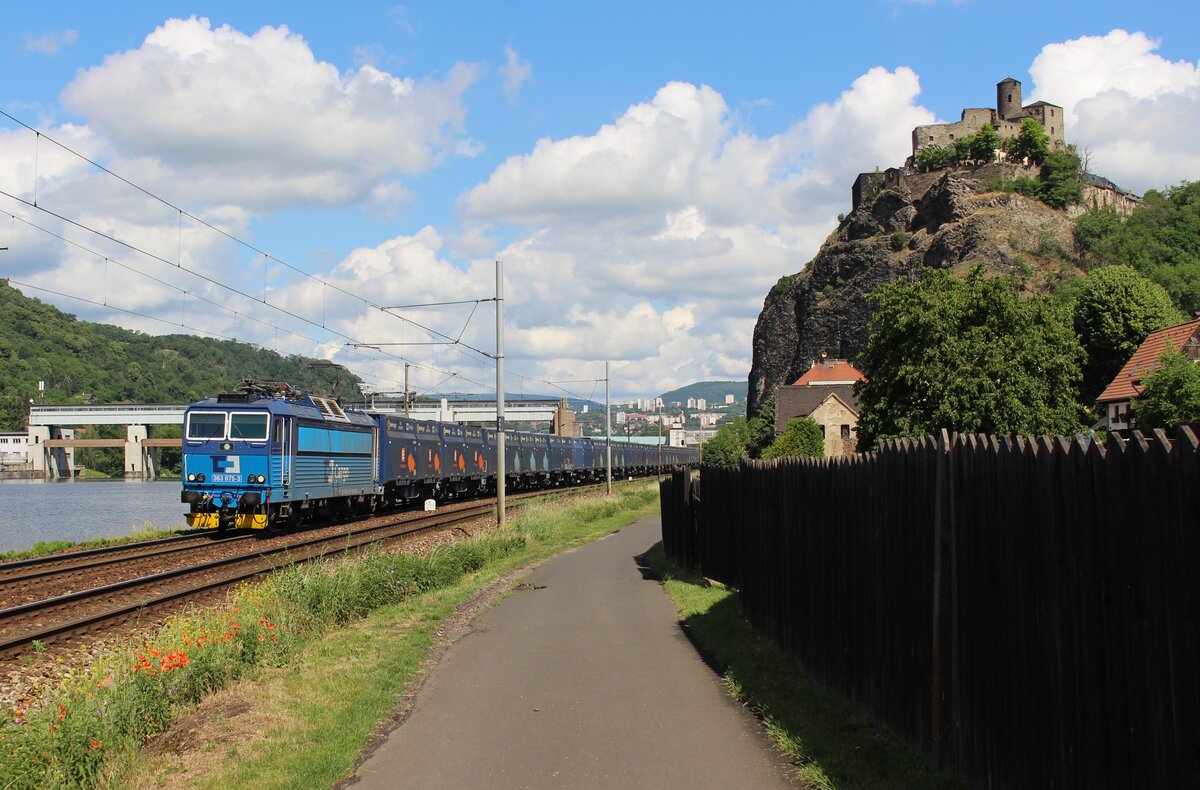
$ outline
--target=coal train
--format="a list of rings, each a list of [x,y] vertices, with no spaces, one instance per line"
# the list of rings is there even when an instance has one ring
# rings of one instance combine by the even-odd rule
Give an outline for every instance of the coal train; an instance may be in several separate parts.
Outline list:
[[[185,521],[192,528],[280,528],[338,516],[367,515],[410,502],[431,499],[442,501],[494,492],[497,487],[497,432],[489,428],[418,420],[390,414],[375,414],[344,407],[337,399],[300,392],[280,383],[244,381],[236,393],[220,395],[190,405],[185,411],[181,502],[189,506]],[[605,440],[505,431],[505,490],[531,490],[605,479],[606,449]],[[698,463],[696,448],[642,445],[612,441],[613,477],[643,476],[672,466]]]

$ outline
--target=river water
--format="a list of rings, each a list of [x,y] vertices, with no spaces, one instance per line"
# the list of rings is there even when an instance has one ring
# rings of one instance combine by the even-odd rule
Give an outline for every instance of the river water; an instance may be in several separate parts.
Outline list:
[[[181,481],[122,481],[116,480],[60,481],[0,480],[0,551],[29,548],[39,541],[80,541],[93,538],[119,536],[145,529],[173,529],[185,527],[183,516],[186,506],[180,503]]]

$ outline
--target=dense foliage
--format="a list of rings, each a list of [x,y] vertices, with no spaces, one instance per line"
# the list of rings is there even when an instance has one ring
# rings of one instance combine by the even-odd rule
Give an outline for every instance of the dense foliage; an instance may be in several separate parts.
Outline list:
[[[812,418],[802,417],[790,420],[784,432],[778,435],[762,454],[763,460],[783,457],[824,457],[824,439],[819,425]]]
[[[298,356],[285,356],[246,344],[184,335],[153,336],[112,326],[82,321],[34,298],[29,298],[0,280],[0,350],[0,430],[23,430],[30,400],[38,398],[38,381],[45,381],[44,402],[57,404],[102,403],[187,403],[229,390],[243,378],[278,380],[315,392],[329,392],[358,400],[358,378],[344,369]],[[92,450],[83,452],[83,464],[96,469],[121,468],[119,451]],[[115,437],[125,435],[122,426],[103,426],[91,429],[91,437]],[[168,426],[155,431],[160,438],[173,435]],[[166,452],[162,460],[166,466],[172,466],[172,453]]]
[[[1181,322],[1183,317],[1175,306],[1166,290],[1128,266],[1118,265],[1095,268],[1083,281],[1073,306],[1073,324],[1086,356],[1081,393],[1084,403],[1091,403],[1118,372],[1150,332]]]
[[[736,468],[743,458],[759,457],[762,452],[772,441],[774,429],[775,394],[773,394],[763,402],[755,416],[750,418],[740,417],[722,426],[714,436],[703,444],[701,454],[703,463],[729,468]]]
[[[1152,190],[1146,193],[1137,209],[1125,221],[1112,209],[1098,208],[1080,217],[1076,224],[1075,241],[1084,265],[1127,264],[1165,288],[1180,309],[1190,315],[1200,308],[1200,182],[1184,182],[1163,192]]]
[[[1076,399],[1083,355],[1065,310],[1046,296],[1021,297],[1017,282],[1010,277],[988,278],[980,265],[961,280],[942,270],[928,271],[920,282],[898,281],[880,288],[870,296],[877,309],[871,321],[872,333],[858,361],[868,380],[856,385],[860,404],[860,448],[869,449],[881,437],[932,434],[942,429],[1003,434],[1069,434],[1079,427],[1083,412]]]
[[[1200,419],[1200,365],[1193,362],[1181,352],[1172,347],[1159,358],[1157,369],[1142,380],[1142,392],[1133,402],[1134,415],[1138,428],[1144,431],[1154,428],[1168,428],[1178,423]]]

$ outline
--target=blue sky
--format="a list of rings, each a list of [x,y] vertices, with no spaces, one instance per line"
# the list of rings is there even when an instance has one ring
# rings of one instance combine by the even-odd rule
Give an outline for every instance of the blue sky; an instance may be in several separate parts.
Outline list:
[[[750,333],[764,294],[779,276],[801,270],[849,203],[849,182],[857,172],[901,163],[914,123],[956,119],[963,106],[989,106],[997,80],[1014,75],[1030,95],[1066,106],[1068,139],[1093,152],[1098,171],[1137,191],[1200,177],[1192,131],[1200,119],[1199,16],[1183,4],[886,2],[845,4],[764,3],[736,12],[728,3],[462,4],[144,3],[9,8],[0,41],[0,108],[186,210],[320,279],[306,281],[276,265],[266,272],[268,301],[289,315],[220,290],[210,279],[263,291],[262,262],[204,227],[181,226],[178,217],[78,162],[30,144],[31,133],[0,122],[0,188],[21,200],[37,180],[40,206],[185,265],[174,270],[0,195],[0,236],[9,214],[10,247],[0,265],[28,293],[84,317],[156,332],[200,330],[343,361],[381,389],[396,385],[399,356],[418,364],[421,388],[482,390],[493,378],[487,361],[455,347],[389,347],[388,354],[345,350],[344,340],[416,342],[421,333],[353,298],[328,296],[340,288],[379,306],[486,296],[492,287],[491,260],[504,258],[509,275],[509,368],[535,381],[598,377],[611,358],[616,393],[647,396],[696,379],[745,377],[750,361]],[[409,317],[456,337],[470,310],[416,312]],[[462,335],[476,347],[491,348],[493,326],[479,314]],[[102,252],[99,257],[63,244],[26,221]]]

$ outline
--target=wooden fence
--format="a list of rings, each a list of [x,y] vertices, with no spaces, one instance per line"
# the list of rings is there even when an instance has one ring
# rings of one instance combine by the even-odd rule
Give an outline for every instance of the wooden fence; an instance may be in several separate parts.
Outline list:
[[[979,787],[1060,788],[1200,787],[1200,445],[1191,430],[1180,427],[1173,441],[1163,434],[1111,437],[1105,446],[1081,441],[955,435],[889,442],[880,451],[836,459],[790,459],[744,463],[738,471],[704,467],[697,482],[680,472],[663,482],[664,549],[675,561],[738,588],[746,617],[818,678],[864,707],[939,766]]]

